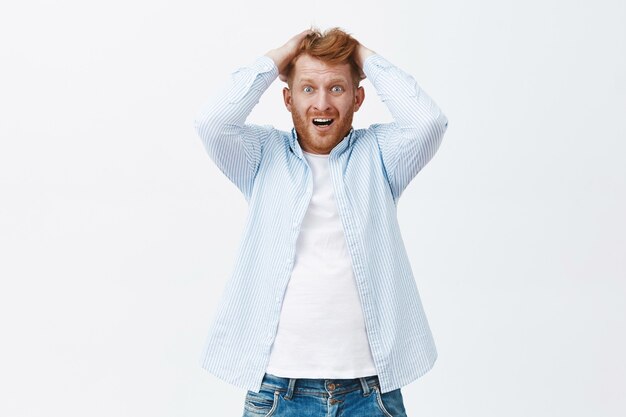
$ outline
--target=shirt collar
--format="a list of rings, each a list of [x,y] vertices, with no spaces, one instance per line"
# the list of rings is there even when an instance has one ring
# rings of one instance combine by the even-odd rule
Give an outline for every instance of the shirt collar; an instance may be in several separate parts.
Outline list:
[[[354,133],[354,128],[351,128],[347,135],[330,151],[330,156],[341,154],[347,148],[351,147],[356,137]],[[291,133],[289,144],[291,148],[295,155],[302,159],[303,157],[302,150],[298,141],[297,132],[293,126]]]

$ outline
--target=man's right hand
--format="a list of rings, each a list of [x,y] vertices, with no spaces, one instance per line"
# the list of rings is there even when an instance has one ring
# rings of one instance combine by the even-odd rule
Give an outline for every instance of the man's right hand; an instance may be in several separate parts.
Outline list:
[[[305,37],[314,32],[311,30],[305,30],[288,40],[285,44],[278,48],[270,50],[265,55],[271,58],[275,63],[278,69],[280,80],[286,82],[287,80],[287,75],[285,72],[290,63],[296,55],[302,41]]]

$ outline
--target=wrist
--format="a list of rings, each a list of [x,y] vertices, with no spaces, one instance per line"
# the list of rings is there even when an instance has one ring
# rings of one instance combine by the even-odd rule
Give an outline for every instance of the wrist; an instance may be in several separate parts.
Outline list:
[[[280,72],[282,61],[280,54],[276,49],[273,49],[269,51],[264,55],[266,56],[273,60],[276,66],[279,70]]]
[[[364,64],[367,58],[371,56],[376,54],[375,52],[367,48],[362,45],[359,45],[359,47],[357,55],[357,62],[361,69],[363,69]]]

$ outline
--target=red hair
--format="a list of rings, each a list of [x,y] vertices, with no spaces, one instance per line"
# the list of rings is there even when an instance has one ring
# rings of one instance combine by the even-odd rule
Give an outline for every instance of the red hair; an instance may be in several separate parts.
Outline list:
[[[327,30],[323,33],[316,29],[312,29],[313,32],[306,36],[302,41],[300,45],[299,50],[286,69],[288,84],[291,85],[293,70],[296,62],[301,55],[305,54],[318,59],[329,65],[348,64],[350,65],[352,77],[355,88],[358,87],[361,77],[361,71],[355,59],[355,55],[359,42],[346,32],[339,28],[335,27]]]

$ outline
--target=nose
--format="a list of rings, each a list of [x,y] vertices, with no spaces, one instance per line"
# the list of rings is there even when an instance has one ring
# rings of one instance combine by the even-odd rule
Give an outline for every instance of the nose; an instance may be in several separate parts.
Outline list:
[[[328,94],[325,90],[320,90],[316,95],[314,103],[314,109],[318,111],[327,111],[330,107],[329,99]]]

